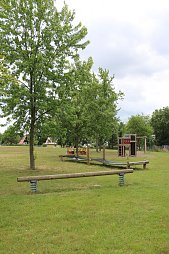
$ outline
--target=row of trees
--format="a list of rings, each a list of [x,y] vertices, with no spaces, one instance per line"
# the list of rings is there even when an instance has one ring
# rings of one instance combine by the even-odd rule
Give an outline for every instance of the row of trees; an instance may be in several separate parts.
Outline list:
[[[155,144],[159,146],[165,145],[169,145],[169,130],[168,132],[169,126],[169,107],[163,107],[165,108],[155,110],[152,114],[151,116],[147,116],[141,115],[131,116],[127,123],[124,125],[122,122],[120,126],[121,133],[136,133],[138,137],[139,136],[146,136],[148,139],[148,145]]]
[[[91,119],[91,127],[90,125],[87,120],[87,123],[84,127],[84,122],[81,118],[82,127],[81,125],[81,131],[85,127],[85,129],[81,132],[81,136],[77,136],[76,128],[77,121],[73,119],[74,115],[66,120],[66,118],[64,115],[64,120],[59,122],[59,118],[55,119],[51,119],[50,122],[44,122],[40,130],[37,134],[34,142],[38,145],[42,145],[46,140],[49,135],[56,141],[61,145],[72,145],[77,138],[79,142],[86,142],[91,141],[96,142],[99,133],[102,138],[101,143],[108,142],[110,147],[117,144],[118,140],[118,136],[122,136],[127,133],[136,134],[141,137],[147,136],[148,145],[150,146],[154,144],[161,146],[164,145],[169,145],[169,107],[165,107],[154,111],[151,117],[150,116],[140,115],[131,116],[126,124],[113,120],[110,128],[105,124],[101,126],[106,128],[99,131],[100,123],[98,127],[98,122],[95,124],[97,132],[90,130],[94,125],[97,116],[93,115],[94,119],[93,123]],[[18,129],[13,126],[9,126],[5,132],[0,135],[0,142],[6,144],[17,144],[21,138],[25,134]],[[87,112],[86,116],[92,117],[92,115]],[[106,130],[111,132],[105,136]],[[105,112],[107,117],[108,117],[107,112]],[[69,122],[67,127],[67,121]],[[89,129],[86,128],[89,127]]]

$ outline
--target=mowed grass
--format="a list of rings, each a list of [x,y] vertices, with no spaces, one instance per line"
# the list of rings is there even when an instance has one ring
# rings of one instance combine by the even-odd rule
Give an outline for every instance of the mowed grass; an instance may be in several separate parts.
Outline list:
[[[0,188],[0,253],[5,254],[48,254],[119,254],[169,254],[169,153],[161,152],[148,152],[145,154],[138,154],[137,158],[130,158],[130,160],[149,160],[151,163],[147,165],[147,169],[143,170],[142,166],[138,166],[133,174],[127,174],[125,177],[125,186],[119,188],[118,183],[119,180],[117,175],[109,176],[71,179],[42,181],[38,182],[38,194],[32,194],[29,183],[17,183],[16,179],[20,176],[64,173],[107,170],[110,169],[96,165],[87,165],[83,163],[76,163],[66,161],[62,162],[57,155],[61,154],[65,154],[65,149],[51,147],[35,148],[37,169],[34,171],[29,170],[29,160],[28,147],[0,147],[0,177],[1,181]],[[127,160],[127,158],[119,158],[116,151],[106,150],[106,158],[120,161]],[[97,154],[93,149],[90,154],[95,157],[102,157],[101,153]]]

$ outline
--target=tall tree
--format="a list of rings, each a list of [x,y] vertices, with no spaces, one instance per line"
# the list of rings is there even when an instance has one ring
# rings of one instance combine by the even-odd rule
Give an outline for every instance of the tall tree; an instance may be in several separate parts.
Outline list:
[[[146,136],[147,138],[147,144],[150,144],[151,140],[152,142],[152,137],[153,131],[150,120],[150,118],[149,116],[141,115],[137,114],[139,115],[131,116],[129,119],[125,127],[125,131],[128,133],[133,134],[138,134],[136,135],[142,137]],[[138,143],[139,149],[144,142],[144,139],[138,139]]]
[[[133,134],[137,134],[139,136],[149,136],[153,134],[153,130],[151,126],[150,119],[150,117],[149,116],[141,115],[137,114],[139,115],[131,116],[129,119],[125,127],[126,132]]]
[[[169,145],[169,107],[164,107],[164,108],[157,110],[154,111],[151,118],[151,123],[154,130],[155,138],[157,145]]]
[[[60,101],[61,101],[58,114],[59,116],[59,120],[64,131],[66,128],[67,136],[67,140],[76,147],[78,153],[78,145],[82,140],[86,138],[87,134],[88,116],[90,113],[88,110],[88,106],[91,102],[92,90],[93,89],[92,76],[91,67],[92,69],[93,61],[91,57],[86,61],[82,61],[78,58],[76,58],[75,64],[70,66],[69,77],[64,85],[58,89],[58,93]]]
[[[96,144],[102,144],[106,141],[107,141],[112,137],[112,133],[117,133],[118,124],[117,113],[117,104],[118,100],[122,98],[123,94],[121,92],[117,93],[114,86],[112,82],[114,78],[109,75],[109,71],[108,70],[104,70],[101,68],[99,68],[98,76],[95,76],[95,81],[97,84],[97,90],[95,94],[95,99],[93,99],[92,103],[90,106],[90,124],[93,135],[96,141]]]
[[[34,141],[36,130],[38,125],[57,104],[57,89],[64,75],[68,61],[74,58],[77,54],[78,49],[84,49],[88,43],[83,41],[87,33],[86,28],[79,23],[76,27],[74,24],[75,13],[69,11],[66,4],[59,13],[54,4],[54,0],[2,0],[0,12],[0,23],[1,21],[0,37],[1,41],[0,50],[5,57],[12,72],[16,76],[20,82],[16,85],[7,82],[4,86],[5,95],[0,97],[3,113],[20,126],[28,129],[30,136],[30,168],[35,170],[34,145]]]
[[[60,116],[60,121],[62,122],[63,130],[67,129],[67,140],[68,140],[77,147],[80,142],[84,140],[89,142],[92,140],[98,140],[102,143],[109,140],[112,135],[112,131],[116,129],[117,118],[116,120],[117,107],[116,102],[120,98],[121,94],[116,93],[112,84],[112,80],[113,78],[109,76],[109,72],[106,70],[99,69],[99,74],[98,78],[92,71],[93,62],[91,58],[87,59],[89,60],[81,62],[79,59],[76,60],[75,65],[72,65],[70,71],[71,75],[69,75],[70,79],[65,85],[65,87],[62,86],[59,90],[59,95],[61,99]]]

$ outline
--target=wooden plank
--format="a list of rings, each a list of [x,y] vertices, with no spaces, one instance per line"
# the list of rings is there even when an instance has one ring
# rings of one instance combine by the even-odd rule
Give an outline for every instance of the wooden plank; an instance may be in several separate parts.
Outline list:
[[[134,162],[128,162],[128,168],[130,168],[130,166],[139,165],[143,165],[143,169],[146,169],[146,165],[150,162],[148,161],[138,161]]]
[[[135,162],[129,162],[129,165],[143,165],[144,166],[150,162],[148,161],[137,161]]]
[[[48,175],[34,176],[18,177],[17,180],[18,182],[22,182],[36,180],[38,181],[43,180],[63,179],[73,178],[86,177],[100,176],[111,175],[118,174],[133,173],[133,169],[123,169],[121,170],[116,170],[106,171],[90,172],[76,173],[66,174]]]

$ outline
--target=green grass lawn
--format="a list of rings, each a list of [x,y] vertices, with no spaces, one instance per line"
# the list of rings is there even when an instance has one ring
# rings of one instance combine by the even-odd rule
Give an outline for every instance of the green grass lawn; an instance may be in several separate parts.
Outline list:
[[[150,161],[145,170],[139,165],[133,174],[125,175],[125,186],[119,188],[118,183],[119,180],[117,175],[109,176],[84,178],[44,181],[38,182],[38,194],[33,194],[30,189],[29,183],[17,183],[16,178],[20,176],[64,173],[107,170],[109,169],[98,165],[87,165],[83,163],[75,163],[66,161],[62,162],[57,155],[61,154],[65,154],[65,149],[50,147],[36,148],[36,163],[37,169],[31,172],[28,167],[29,163],[28,147],[0,147],[0,177],[1,181],[0,188],[0,254],[80,254],[134,254],[138,253],[143,254],[169,254],[169,153],[161,152],[148,152],[145,154],[139,154],[137,158],[132,158],[129,160],[141,160],[145,159]],[[128,160],[125,158],[121,158],[117,157],[117,152],[109,150],[105,152],[107,158],[113,160]],[[92,151],[92,156],[103,156]]]

